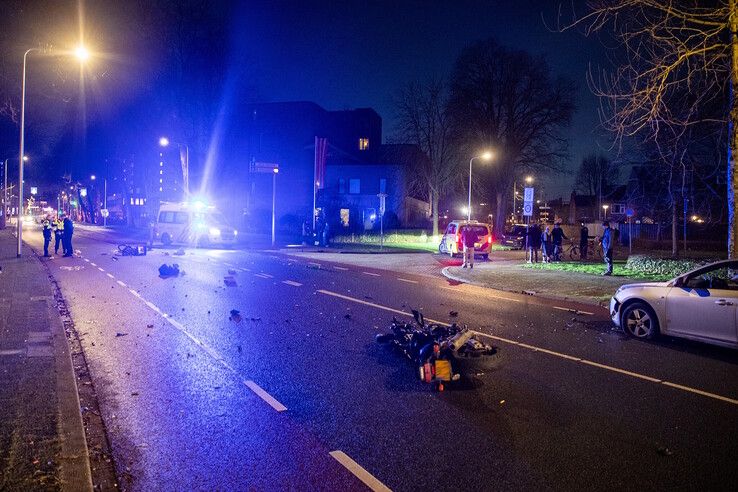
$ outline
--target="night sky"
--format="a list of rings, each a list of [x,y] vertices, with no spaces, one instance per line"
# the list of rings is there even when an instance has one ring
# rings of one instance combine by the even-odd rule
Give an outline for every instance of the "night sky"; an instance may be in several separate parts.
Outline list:
[[[588,39],[577,32],[558,33],[545,26],[543,18],[554,27],[559,2],[526,0],[480,1],[363,1],[345,0],[340,2],[324,1],[214,2],[218,10],[209,14],[210,34],[198,39],[194,29],[201,18],[188,18],[183,32],[193,32],[188,48],[199,52],[186,66],[184,80],[205,80],[204,87],[214,88],[209,100],[211,112],[227,115],[236,110],[240,99],[253,97],[260,101],[313,101],[330,110],[372,106],[383,118],[385,141],[393,137],[394,118],[393,95],[408,81],[448,76],[461,49],[476,40],[492,37],[511,47],[545,55],[555,73],[572,79],[578,85],[577,110],[570,130],[571,154],[569,169],[574,172],[583,156],[609,144],[606,137],[597,137],[598,102],[588,89],[585,76],[591,63],[595,68],[604,64],[604,50],[597,39]],[[169,100],[176,79],[166,33],[179,27],[176,20],[167,15],[151,20],[146,2],[109,2],[102,0],[83,4],[83,31],[93,47],[106,51],[88,75],[85,104],[71,102],[65,110],[71,119],[48,161],[58,166],[61,161],[81,175],[95,170],[108,154],[123,155],[128,141],[140,145],[135,151],[142,155],[140,143],[150,136],[153,153],[158,133],[167,132],[161,101]],[[33,28],[13,32],[13,19],[4,18],[0,27],[5,29],[6,61],[22,52],[23,45],[49,41],[59,45],[62,31],[72,35],[77,28],[77,1],[63,2],[16,2],[24,12],[23,23]],[[571,172],[538,180],[539,189],[544,182],[546,198],[569,195],[574,178]],[[8,153],[18,137],[3,124],[3,151]],[[29,73],[36,85],[48,70],[35,63]],[[30,121],[49,106],[48,100],[29,107]],[[564,19],[571,18],[570,2],[565,2]],[[159,1],[169,9],[177,2]]]

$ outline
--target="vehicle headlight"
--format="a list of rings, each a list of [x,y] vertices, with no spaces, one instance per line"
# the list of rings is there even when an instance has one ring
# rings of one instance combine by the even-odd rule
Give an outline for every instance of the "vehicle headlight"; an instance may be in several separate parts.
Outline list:
[[[220,236],[221,232],[220,229],[211,227],[209,230],[209,234],[215,236]]]
[[[233,234],[235,236],[239,235],[238,234],[238,231],[234,229]]]

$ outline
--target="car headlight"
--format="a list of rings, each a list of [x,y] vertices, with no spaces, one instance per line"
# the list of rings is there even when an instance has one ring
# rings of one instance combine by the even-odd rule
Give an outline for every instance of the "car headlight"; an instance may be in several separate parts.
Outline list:
[[[233,234],[235,236],[239,235],[238,234],[238,231],[234,229]]]
[[[210,228],[209,230],[209,234],[215,236],[220,236],[221,232],[220,229],[216,228]]]

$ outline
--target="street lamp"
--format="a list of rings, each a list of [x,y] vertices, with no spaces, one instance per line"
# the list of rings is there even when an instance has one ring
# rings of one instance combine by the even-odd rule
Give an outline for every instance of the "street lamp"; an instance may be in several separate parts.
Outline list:
[[[36,51],[46,51],[39,48],[32,48],[25,51],[23,57],[22,80],[21,112],[20,121],[20,138],[19,161],[19,207],[17,225],[17,257],[21,257],[22,245],[22,222],[23,184],[23,165],[25,154],[24,150],[25,126],[25,107],[26,85],[26,76],[27,58],[30,53]],[[83,46],[79,45],[74,52],[75,56],[82,62],[88,59],[90,55],[89,51]]]
[[[103,220],[103,226],[106,227],[107,223],[107,218],[108,214],[107,209],[107,170],[106,172],[106,176],[104,176],[104,186],[103,209],[106,212],[102,212]],[[90,180],[95,181],[96,179],[96,175],[90,175]]]
[[[185,147],[185,159],[182,164],[183,186],[184,191],[187,196],[189,193],[189,178],[188,180],[189,172],[188,173],[189,165],[189,147],[185,144],[174,142],[170,142],[169,138],[165,136],[161,136],[159,140],[159,145],[162,147],[168,147],[171,143],[177,145],[180,149],[181,153],[181,147]]]
[[[607,211],[609,207],[609,205],[603,205],[602,207],[604,211],[604,220],[607,220]]]
[[[471,210],[472,212],[471,203],[471,197],[472,175],[472,164],[475,159],[481,159],[485,161],[488,161],[492,159],[493,155],[489,150],[479,155],[475,156],[470,159],[469,168],[469,183],[468,198],[467,217],[467,221],[471,221]]]

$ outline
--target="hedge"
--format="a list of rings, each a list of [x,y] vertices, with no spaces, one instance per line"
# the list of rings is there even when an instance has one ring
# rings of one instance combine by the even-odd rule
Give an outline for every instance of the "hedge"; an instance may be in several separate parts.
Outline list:
[[[631,255],[626,262],[626,268],[642,274],[654,274],[667,276],[671,278],[676,277],[698,267],[717,260],[711,259],[698,260],[696,259],[670,259],[656,258],[645,255]]]

